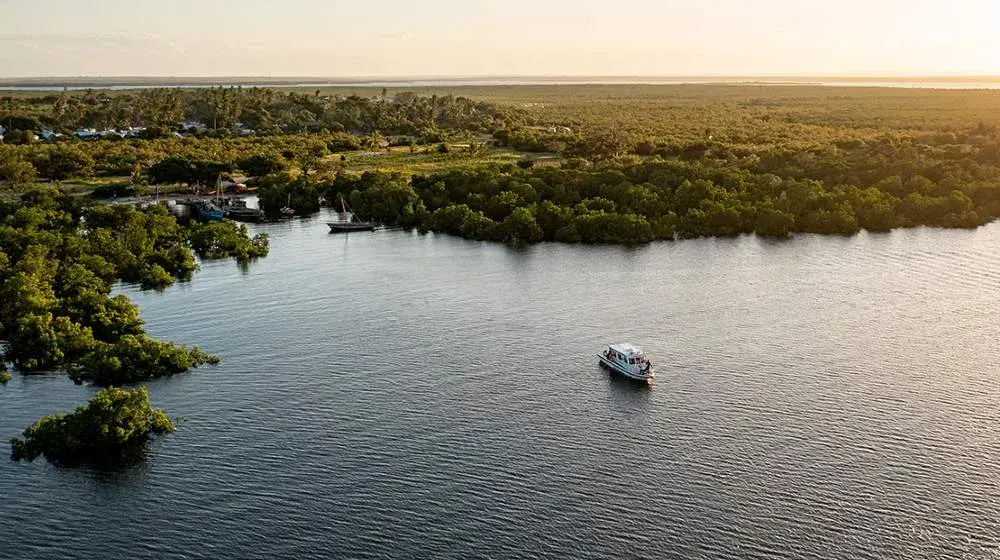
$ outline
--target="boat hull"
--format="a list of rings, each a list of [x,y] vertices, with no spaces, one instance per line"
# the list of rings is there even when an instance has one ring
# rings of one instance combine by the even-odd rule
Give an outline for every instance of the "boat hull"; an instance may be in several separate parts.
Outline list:
[[[329,223],[327,224],[331,231],[331,233],[340,233],[362,231],[373,231],[376,227],[376,225],[372,223],[356,222],[348,222],[344,223]]]
[[[225,214],[227,218],[237,221],[255,223],[262,221],[263,217],[264,217],[262,212],[248,211],[229,211]]]
[[[597,354],[601,365],[620,375],[632,380],[644,382],[653,382],[655,375],[651,365],[647,374],[638,374],[608,359],[603,354]]]

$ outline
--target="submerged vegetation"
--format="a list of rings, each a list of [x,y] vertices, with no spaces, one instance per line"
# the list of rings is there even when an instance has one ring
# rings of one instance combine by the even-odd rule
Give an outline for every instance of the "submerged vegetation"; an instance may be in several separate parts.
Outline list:
[[[241,260],[267,254],[266,236],[249,239],[247,230],[228,224],[184,228],[159,205],[139,210],[130,206],[82,206],[79,200],[50,190],[29,191],[19,202],[0,203],[0,338],[7,341],[4,361],[12,362],[23,373],[69,367],[74,379],[104,385],[131,383],[178,373],[213,360],[196,348],[189,350],[151,340],[145,335],[137,307],[124,295],[110,296],[112,284],[117,279],[140,283],[143,288],[163,288],[178,279],[188,279],[196,268],[191,245],[214,258],[233,256]]]
[[[4,367],[10,361],[22,374],[64,368],[75,382],[105,387],[121,386],[182,373],[200,365],[218,363],[218,359],[195,347],[190,349],[152,339],[145,334],[137,306],[124,295],[110,296],[115,280],[137,282],[144,288],[164,288],[179,279],[188,279],[197,267],[191,247],[210,258],[234,257],[241,261],[267,254],[267,236],[249,237],[247,229],[227,223],[184,228],[160,206],[147,207],[84,205],[80,199],[49,189],[29,191],[17,201],[0,203],[0,340],[7,341],[0,361],[4,383],[10,378]],[[85,462],[132,451],[151,434],[173,430],[163,411],[151,410],[145,388],[130,392],[111,388],[98,394],[88,407],[66,416],[48,416],[24,431],[25,439],[13,441],[13,458],[33,459],[41,454],[56,462]]]
[[[175,431],[174,426],[163,410],[151,407],[146,387],[129,390],[111,387],[98,392],[85,407],[79,407],[72,413],[46,416],[26,429],[23,434],[23,439],[15,438],[11,440],[13,460],[33,460],[41,455],[53,463],[66,465],[81,464],[113,464],[140,451],[151,437]]]
[[[269,240],[266,233],[260,233],[250,239],[248,227],[227,221],[202,224],[193,224],[187,238],[191,247],[202,259],[217,259],[233,257],[240,263],[245,263],[253,259],[266,256],[269,251]]]

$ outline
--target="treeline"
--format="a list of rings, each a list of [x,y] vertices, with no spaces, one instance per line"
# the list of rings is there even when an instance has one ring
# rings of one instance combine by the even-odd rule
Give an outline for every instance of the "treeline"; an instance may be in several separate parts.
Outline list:
[[[379,133],[359,136],[348,133],[316,133],[266,137],[198,138],[147,140],[71,140],[63,142],[22,145],[0,145],[0,181],[19,186],[39,181],[63,181],[69,179],[89,179],[95,177],[130,177],[134,180],[149,178],[152,183],[167,184],[214,185],[218,175],[240,171],[255,177],[277,172],[290,168],[300,169],[305,164],[307,172],[335,162],[322,160],[331,154],[358,150],[383,151],[388,140]]]
[[[619,140],[629,149],[641,144],[685,146],[700,142],[712,142],[736,149],[765,150],[776,148],[803,150],[846,142],[871,141],[885,136],[930,146],[961,145],[973,146],[996,139],[995,130],[1000,124],[1000,92],[985,90],[948,90],[809,86],[693,84],[689,85],[603,85],[468,89],[464,94],[488,96],[493,103],[516,104],[525,117],[517,122],[533,125],[506,127],[518,144],[553,141],[571,144],[582,137],[602,138],[613,145]]]
[[[16,131],[39,131],[44,128],[67,134],[79,128],[116,129],[131,127],[147,127],[146,136],[154,138],[175,130],[182,130],[181,123],[198,123],[197,131],[209,135],[227,135],[239,124],[258,134],[344,132],[365,135],[376,131],[438,141],[441,135],[453,131],[492,131],[516,116],[517,111],[450,95],[421,96],[411,93],[400,93],[390,97],[385,93],[368,97],[325,95],[318,90],[312,93],[287,92],[265,88],[222,87],[195,89],[148,89],[123,92],[91,91],[31,97],[6,97],[0,100],[0,126],[6,127],[11,138],[19,137]]]
[[[414,176],[408,180],[398,175],[369,173],[356,177],[340,175],[326,186],[325,195],[329,200],[347,196],[356,212],[384,223],[481,239],[533,242],[544,240],[595,243],[641,243],[653,240],[709,236],[730,236],[753,232],[765,236],[785,236],[795,231],[849,235],[863,229],[878,231],[922,225],[942,227],[976,227],[1000,216],[1000,183],[984,180],[959,183],[893,176],[864,187],[806,179],[784,179],[772,173],[761,173],[716,161],[673,161],[656,158],[644,161],[609,161],[599,165],[578,162],[560,169],[496,169]]]
[[[102,386],[121,385],[181,373],[204,363],[214,363],[218,359],[195,348],[187,349],[147,337],[137,308],[125,295],[109,296],[115,280],[141,283],[143,288],[162,288],[178,280],[188,279],[197,267],[192,252],[192,246],[205,257],[253,258],[267,254],[266,237],[248,238],[247,231],[229,223],[183,228],[159,205],[140,210],[129,206],[84,206],[79,199],[49,189],[28,191],[19,201],[0,203],[0,339],[7,342],[1,362],[12,362],[21,373],[65,368],[74,380]]]

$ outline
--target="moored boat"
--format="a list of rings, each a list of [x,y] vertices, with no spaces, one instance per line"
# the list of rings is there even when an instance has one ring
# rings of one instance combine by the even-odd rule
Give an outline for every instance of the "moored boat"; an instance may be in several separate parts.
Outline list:
[[[233,220],[247,222],[258,222],[262,220],[264,216],[262,211],[258,209],[248,207],[245,200],[239,199],[235,199],[230,201],[229,205],[225,209],[225,216]]]
[[[652,364],[642,350],[628,343],[611,344],[606,351],[598,354],[602,366],[606,367],[619,374],[633,380],[651,382],[655,376]]]
[[[337,233],[361,231],[371,231],[377,228],[377,223],[362,221],[353,221],[354,215],[342,197],[341,202],[342,212],[340,213],[342,220],[326,223],[330,229],[331,233]]]
[[[199,219],[203,221],[222,221],[224,217],[224,212],[214,204],[208,201],[200,201],[196,205],[198,212]]]
[[[286,205],[280,208],[279,212],[282,217],[286,218],[290,218],[294,217],[295,213],[294,209],[291,206],[291,193],[289,192],[287,200]]]
[[[375,223],[364,222],[348,222],[327,222],[332,234],[333,233],[361,231],[373,231],[376,227]]]

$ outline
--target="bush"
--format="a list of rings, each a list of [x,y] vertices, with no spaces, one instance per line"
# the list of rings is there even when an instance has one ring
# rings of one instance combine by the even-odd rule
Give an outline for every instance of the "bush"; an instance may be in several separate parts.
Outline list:
[[[190,350],[172,344],[155,340],[143,335],[124,335],[115,343],[99,343],[95,349],[69,368],[70,377],[75,383],[89,382],[102,387],[126,385],[179,374],[206,363],[213,364],[220,362],[217,357],[206,354],[196,347]]]
[[[153,436],[173,432],[175,427],[162,409],[156,409],[151,406],[147,389],[143,387],[131,391],[112,387],[98,392],[85,407],[79,407],[71,414],[46,416],[23,431],[23,439],[11,439],[12,459],[16,461],[25,460],[31,461],[41,456],[56,464],[103,463],[114,462],[141,448]]]
[[[327,143],[327,149],[332,153],[361,150],[361,144],[358,138],[352,134],[344,133],[336,133]]]
[[[216,259],[234,257],[240,262],[247,262],[254,258],[267,256],[269,249],[269,241],[266,233],[262,233],[250,238],[248,232],[248,228],[244,225],[237,225],[228,221],[194,225],[189,236],[189,241],[193,250],[202,258],[209,259]]]
[[[771,208],[763,208],[758,211],[755,226],[755,231],[758,235],[768,237],[787,237],[794,227],[795,223],[794,216],[784,212]]]
[[[47,150],[35,153],[32,162],[41,177],[51,180],[64,180],[70,178],[87,178],[93,176],[95,160],[86,152],[73,145],[64,145],[60,144]]]
[[[135,186],[130,184],[114,184],[112,185],[102,185],[97,187],[92,191],[90,196],[96,199],[107,199],[117,197],[122,197],[135,196],[137,193]]]

